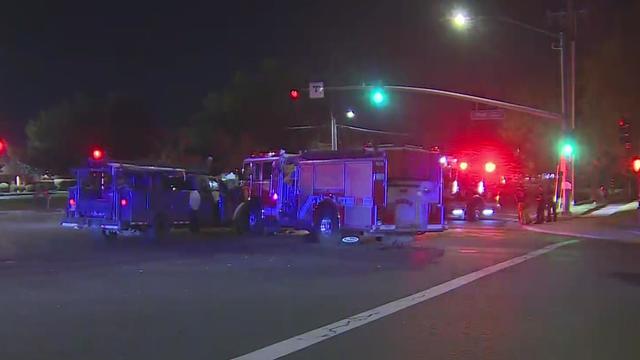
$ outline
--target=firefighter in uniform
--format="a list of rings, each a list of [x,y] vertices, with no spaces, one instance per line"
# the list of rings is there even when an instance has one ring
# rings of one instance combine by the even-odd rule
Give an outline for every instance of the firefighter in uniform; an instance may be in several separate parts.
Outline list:
[[[524,188],[525,187],[521,187],[516,190],[515,196],[515,200],[517,205],[518,216],[518,220],[520,224],[525,225],[529,223],[528,215],[526,212],[526,192]]]
[[[540,186],[539,186],[535,196],[536,204],[536,224],[541,224],[544,222],[545,208],[546,207],[545,194],[544,189]]]
[[[546,204],[547,212],[546,221],[549,222],[553,222],[557,221],[557,214],[555,198],[555,193],[552,187],[549,185],[546,190]]]

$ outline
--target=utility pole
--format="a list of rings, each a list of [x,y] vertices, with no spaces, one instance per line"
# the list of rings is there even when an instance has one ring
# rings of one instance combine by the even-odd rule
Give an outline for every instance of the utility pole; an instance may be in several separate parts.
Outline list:
[[[571,67],[570,74],[571,111],[570,109],[571,122],[570,122],[572,134],[576,126],[576,111],[575,107],[576,95],[576,40],[576,16],[574,0],[567,0],[567,19],[568,23],[567,25],[569,36],[571,53],[570,54]],[[571,198],[571,204],[575,203],[576,182],[575,171],[575,156],[571,162],[571,181],[572,185]]]
[[[330,119],[331,139],[331,150],[335,151],[338,150],[337,126],[336,118],[334,117],[333,112],[330,112]]]

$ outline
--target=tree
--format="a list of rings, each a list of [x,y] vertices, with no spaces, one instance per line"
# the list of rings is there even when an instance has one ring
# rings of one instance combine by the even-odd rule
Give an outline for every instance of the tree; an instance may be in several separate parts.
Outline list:
[[[617,119],[623,116],[630,120],[633,128],[640,131],[640,95],[637,82],[640,77],[640,70],[637,65],[640,61],[640,45],[636,40],[636,19],[640,9],[640,3],[634,1],[630,9],[621,7],[614,9],[617,13],[607,13],[606,17],[593,19],[589,27],[582,27],[586,35],[579,39],[585,47],[583,59],[578,65],[578,105],[577,128],[582,141],[581,155],[584,159],[585,171],[590,170],[588,178],[592,180],[593,189],[617,174],[628,173],[628,154],[618,140]],[[633,140],[636,152],[640,148],[637,136]]]
[[[157,151],[158,135],[151,116],[140,100],[126,96],[112,95],[106,98],[96,99],[81,95],[76,96],[39,113],[37,117],[28,121],[25,130],[28,139],[27,148],[29,162],[38,167],[59,172],[66,172],[69,168],[83,163],[92,147],[99,146],[105,148],[111,157],[118,159],[129,159],[134,160],[147,157]]]
[[[302,83],[295,79],[290,70],[285,68],[272,59],[266,59],[256,72],[237,71],[229,85],[217,92],[211,92],[202,100],[202,108],[193,116],[185,130],[189,135],[188,151],[199,153],[202,157],[211,156],[219,169],[228,169],[239,167],[243,158],[253,151],[273,149],[287,145],[286,127],[290,118],[292,105],[287,94],[292,85]]]

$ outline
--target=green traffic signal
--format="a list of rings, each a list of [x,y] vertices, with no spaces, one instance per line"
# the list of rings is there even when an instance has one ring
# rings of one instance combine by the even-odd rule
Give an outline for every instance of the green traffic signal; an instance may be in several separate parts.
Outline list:
[[[570,158],[575,156],[576,148],[575,141],[572,140],[574,139],[568,139],[564,138],[560,143],[559,152],[560,150],[560,155],[566,158]]]
[[[378,107],[386,105],[387,101],[387,96],[385,92],[382,88],[374,88],[370,93],[369,97],[373,105],[378,106]]]

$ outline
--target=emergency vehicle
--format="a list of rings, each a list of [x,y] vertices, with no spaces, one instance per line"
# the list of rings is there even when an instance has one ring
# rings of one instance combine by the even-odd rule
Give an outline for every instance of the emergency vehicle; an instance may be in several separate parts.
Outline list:
[[[512,161],[508,161],[494,153],[490,155],[483,153],[468,153],[441,157],[441,161],[444,171],[445,191],[444,200],[448,218],[463,219],[472,221],[480,219],[490,219],[501,210],[505,201],[512,200],[513,194],[512,187],[517,183],[520,176]]]
[[[177,168],[108,161],[101,150],[94,150],[89,161],[89,166],[73,170],[78,184],[70,188],[65,216],[61,226],[75,228],[91,228],[99,230],[111,240],[124,231],[148,232],[155,237],[162,236],[172,228],[179,227],[187,227],[195,233],[203,226],[215,226],[230,223],[235,205],[227,204],[233,201],[230,193],[219,179]]]
[[[439,154],[416,147],[404,146],[384,146],[356,151],[312,151],[299,154],[273,153],[247,158],[244,162],[242,174],[246,185],[247,199],[236,211],[234,217],[238,231],[262,232],[266,229],[285,227],[308,230],[317,240],[329,243],[356,242],[364,235],[380,237],[392,234],[405,234],[410,235],[430,231],[443,231],[445,227],[443,197],[442,169],[439,163]]]

